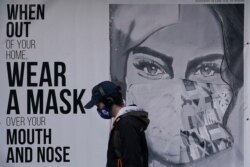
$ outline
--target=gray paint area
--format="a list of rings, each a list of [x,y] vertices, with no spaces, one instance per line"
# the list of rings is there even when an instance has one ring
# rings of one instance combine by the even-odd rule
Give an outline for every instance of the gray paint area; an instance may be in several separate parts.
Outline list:
[[[236,76],[241,76],[243,71],[240,65],[237,70],[230,68],[235,62],[241,62],[243,38],[239,35],[229,36],[227,32],[243,34],[241,24],[229,20],[239,16],[236,11],[240,8],[236,5],[227,6],[218,5],[110,5],[111,79],[122,86],[126,96],[126,103],[138,105],[148,111],[151,122],[148,128],[147,135],[150,157],[150,166],[154,167],[171,166],[241,166],[243,158],[242,154],[242,140],[243,134],[241,121],[243,113],[241,107],[243,99],[240,90],[243,82]],[[231,18],[225,16],[232,7]],[[235,41],[239,43],[232,48],[228,46]],[[235,58],[234,54],[241,55]]]

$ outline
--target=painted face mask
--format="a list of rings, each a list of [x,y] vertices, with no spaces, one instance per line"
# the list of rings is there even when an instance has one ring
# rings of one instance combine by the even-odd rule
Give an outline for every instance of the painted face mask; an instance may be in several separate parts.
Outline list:
[[[97,108],[97,110],[98,114],[102,117],[100,118],[107,119],[111,119],[112,117],[112,115],[111,108],[107,106],[102,107],[104,108]]]
[[[232,99],[232,93],[229,86],[225,84],[199,83],[184,79],[180,79],[174,78],[174,79],[162,81],[154,81],[154,83],[133,84],[128,87],[127,92],[127,104],[134,103],[143,108],[149,112],[149,117],[151,121],[148,128],[147,137],[150,152],[159,159],[176,164],[185,163],[202,158],[231,147],[233,140],[231,135],[226,130],[223,124],[224,115],[228,112],[228,108]]]

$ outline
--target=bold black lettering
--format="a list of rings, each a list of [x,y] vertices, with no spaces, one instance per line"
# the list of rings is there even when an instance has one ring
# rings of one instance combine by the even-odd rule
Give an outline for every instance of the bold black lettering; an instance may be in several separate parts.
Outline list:
[[[37,86],[37,83],[32,83],[31,78],[31,76],[36,76],[36,72],[33,72],[31,69],[32,66],[37,66],[37,62],[28,62],[27,65],[27,86],[32,86],[30,87],[34,86],[33,87]]]
[[[7,37],[13,37],[15,35],[17,37],[21,37],[23,36],[23,32],[25,32],[25,37],[29,37],[29,24],[30,26],[31,22],[18,22],[12,23],[14,22],[8,22],[6,26],[6,33]]]
[[[67,159],[68,155],[69,157],[69,152],[66,151],[70,149],[70,147],[66,146],[68,147],[63,147],[63,162],[70,162],[70,159]]]
[[[65,94],[68,94],[66,95],[71,96],[71,92],[67,89],[63,89],[60,93],[60,97],[62,101],[66,106],[66,108],[65,108],[62,106],[60,106],[60,109],[61,113],[66,114],[70,113],[71,109],[71,105],[69,101],[65,98]]]
[[[65,78],[66,67],[65,63],[61,62],[55,62],[54,67],[54,78],[55,86],[58,86],[59,78],[61,78],[61,82],[62,84],[60,85],[65,86],[66,86],[66,76]],[[61,66],[61,71],[59,71],[59,69]]]
[[[56,153],[55,160],[57,162],[61,162],[62,161],[62,157],[60,153],[62,150],[62,148],[60,147],[56,147],[55,150],[55,155]]]
[[[7,145],[17,144],[17,129],[14,129],[10,130],[12,129],[7,129]],[[12,134],[11,132],[12,130]]]
[[[28,147],[14,147],[16,148],[9,147],[8,149],[7,158],[6,162],[9,163],[20,163],[18,162],[25,163],[23,162],[27,163],[32,161],[32,148]]]
[[[21,144],[26,144],[26,139],[27,141],[26,137],[27,139],[26,130],[24,129],[19,129],[18,132],[18,143]],[[29,134],[29,130],[28,128],[28,132]]]
[[[46,82],[48,83],[48,86],[52,86],[52,81],[50,72],[49,63],[47,62],[43,62],[41,72],[40,81],[39,86],[43,86],[43,83]]]
[[[19,14],[20,20],[24,20],[23,19],[27,20],[28,19],[28,15],[27,12],[28,14],[27,5],[18,4],[20,5],[18,5],[19,7],[19,12],[20,10]],[[23,7],[24,5],[24,9]]]
[[[20,114],[19,106],[18,101],[16,90],[10,90],[10,92],[8,102],[7,110],[7,114],[10,114],[12,109],[13,110],[14,110],[16,114]],[[12,100],[14,104],[12,106]]]
[[[50,89],[48,93],[48,97],[46,107],[45,113],[48,114],[49,114],[50,109],[51,110],[54,110],[54,113],[57,114],[58,114],[58,109],[56,97],[55,90]],[[52,105],[51,103],[52,101]]]
[[[38,112],[39,110],[41,115],[43,112],[43,91],[42,89],[38,89],[37,93],[36,100],[35,100],[33,92],[33,90],[29,89],[27,91],[27,113],[30,114],[38,114]]]
[[[16,19],[23,20],[31,20],[40,19],[44,20],[45,16],[45,5],[43,4],[24,4],[26,5],[20,4],[7,4],[8,21],[9,20],[18,20]]]
[[[36,19],[40,19],[40,17],[43,21],[45,17],[45,5],[44,4],[40,4],[38,5],[37,6],[37,15]]]
[[[8,38],[9,36],[9,38],[14,36],[14,32],[15,30],[14,29],[15,27],[13,22],[8,22],[6,25],[6,34]]]
[[[34,14],[36,10],[34,8],[37,6],[34,4],[30,4],[29,7],[29,19],[31,20],[35,20],[36,18],[34,15]]]
[[[16,162],[19,162],[20,159],[20,162],[23,162],[23,154],[24,156],[23,151],[23,147],[21,148],[17,148],[16,146],[16,153],[15,158],[16,156]]]
[[[45,162],[46,158],[45,160],[45,147],[37,147],[37,162]]]
[[[54,158],[54,152],[53,147],[48,147],[46,150],[46,156],[47,162],[53,162]]]
[[[83,95],[85,91],[85,89],[82,89],[78,97],[77,94],[77,89],[74,89],[73,92],[74,97],[73,98],[73,104],[74,114],[78,113],[77,112],[77,107],[78,105],[82,113],[85,113],[85,111],[81,100]]]
[[[11,63],[9,62],[7,62],[7,70],[8,76],[9,86],[13,87],[13,86],[17,85],[18,86],[23,86],[23,82],[24,74],[25,63],[23,62],[21,62],[21,68],[19,72],[19,64],[18,62],[14,62],[13,66],[11,68]]]
[[[51,144],[52,142],[52,130],[50,129],[48,129],[48,133],[45,132],[47,132],[45,128],[43,131],[43,135],[44,139],[43,140],[43,144]]]
[[[13,148],[9,147],[11,148],[8,148],[7,157],[6,163],[11,163],[9,162],[14,163],[15,161],[15,157],[14,159],[15,156],[14,155]]]
[[[30,22],[22,22],[21,25],[24,24],[25,28],[25,37],[29,37],[29,25],[32,23]],[[22,36],[21,34],[20,38]],[[16,34],[16,36],[17,36],[17,35]]]
[[[18,37],[22,37],[23,28],[23,24],[18,22],[15,22],[14,26],[15,24],[14,28],[15,26],[15,31],[14,29],[15,33],[15,36]]]
[[[16,20],[17,19],[18,11],[18,5],[11,4],[7,4],[7,10],[8,16],[8,20]]]
[[[33,157],[32,148],[28,147],[25,147],[25,157],[24,155],[25,159],[26,164],[27,163],[32,162]]]

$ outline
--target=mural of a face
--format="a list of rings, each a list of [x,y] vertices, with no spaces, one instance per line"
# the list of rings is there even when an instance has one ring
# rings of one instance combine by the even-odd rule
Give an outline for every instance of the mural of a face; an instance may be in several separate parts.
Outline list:
[[[177,164],[186,163],[199,159],[231,147],[233,140],[231,136],[225,129],[223,125],[223,116],[228,111],[228,107],[232,99],[232,92],[230,87],[227,83],[226,75],[222,75],[224,71],[223,63],[224,49],[222,31],[220,26],[209,8],[205,6],[185,5],[180,8],[178,22],[165,27],[152,34],[143,42],[138,46],[132,49],[129,55],[127,62],[126,80],[127,90],[126,98],[127,104],[135,103],[149,112],[149,117],[151,121],[147,133],[147,137],[150,153],[159,160]]]

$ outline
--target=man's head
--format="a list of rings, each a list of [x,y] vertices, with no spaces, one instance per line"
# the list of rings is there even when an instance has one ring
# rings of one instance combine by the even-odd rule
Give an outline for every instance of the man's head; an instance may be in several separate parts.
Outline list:
[[[121,91],[120,90],[121,88],[112,82],[108,81],[104,81],[100,83],[93,87],[92,91],[92,95],[91,99],[85,106],[86,109],[90,109],[91,108],[95,105],[97,106],[97,110],[101,117],[106,119],[110,119],[110,118],[115,116],[116,114],[116,108],[121,107],[124,105],[124,104]]]

